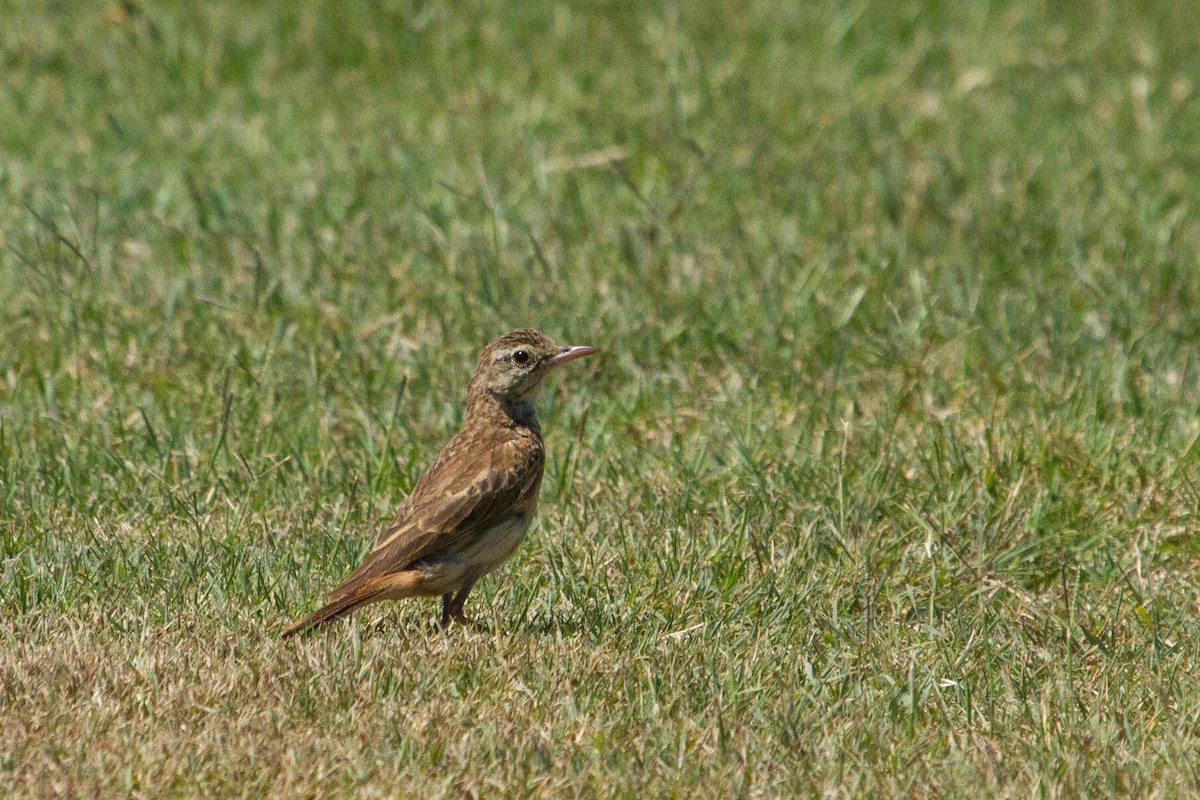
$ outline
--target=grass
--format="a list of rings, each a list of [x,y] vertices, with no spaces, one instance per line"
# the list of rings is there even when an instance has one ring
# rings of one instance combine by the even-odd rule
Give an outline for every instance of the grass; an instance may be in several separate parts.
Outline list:
[[[381,0],[340,3],[15,4],[0,31],[0,793],[10,797],[659,796],[1185,796],[1199,792],[1200,630],[1197,536],[1200,368],[1200,38],[1190,3],[806,3],[461,4]],[[322,635],[281,643],[276,634],[346,574],[457,423],[473,357],[490,336],[522,324],[607,352],[558,375],[542,404],[549,454],[539,522],[517,556],[475,591],[467,607],[489,630],[431,633],[432,603],[373,609]]]

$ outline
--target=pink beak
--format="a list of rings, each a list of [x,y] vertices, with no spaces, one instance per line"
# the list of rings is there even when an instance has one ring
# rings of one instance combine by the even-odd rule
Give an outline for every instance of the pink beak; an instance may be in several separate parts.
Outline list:
[[[547,359],[546,364],[549,368],[598,352],[598,348],[590,346],[563,346],[557,354]]]

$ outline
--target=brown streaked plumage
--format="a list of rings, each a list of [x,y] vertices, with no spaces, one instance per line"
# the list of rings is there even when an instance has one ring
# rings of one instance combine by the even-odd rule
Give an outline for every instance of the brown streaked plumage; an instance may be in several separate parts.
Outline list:
[[[589,346],[558,346],[546,335],[531,329],[518,329],[493,340],[485,348],[469,384],[465,426],[445,446],[415,487],[364,562],[330,594],[327,605],[284,629],[285,637],[346,615],[367,603],[416,596],[442,596],[442,624],[467,621],[462,608],[474,583],[511,555],[522,539],[535,510],[544,467],[543,443],[534,404],[540,382],[553,367],[597,351]]]

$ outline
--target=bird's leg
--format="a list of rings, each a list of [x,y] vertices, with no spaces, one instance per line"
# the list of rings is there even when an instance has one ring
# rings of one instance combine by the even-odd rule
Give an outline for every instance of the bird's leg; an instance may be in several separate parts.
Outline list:
[[[475,579],[468,579],[444,608],[443,615],[444,624],[446,624],[447,618],[464,625],[471,625],[470,621],[463,612],[463,607],[468,594],[475,583]]]
[[[452,614],[451,610],[453,603],[453,594],[447,593],[442,595],[442,606],[441,627],[447,627],[450,623]]]

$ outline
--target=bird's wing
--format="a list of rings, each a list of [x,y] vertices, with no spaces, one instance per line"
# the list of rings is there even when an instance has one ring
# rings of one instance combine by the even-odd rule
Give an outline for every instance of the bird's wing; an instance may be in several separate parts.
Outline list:
[[[545,457],[539,441],[508,436],[481,437],[477,431],[470,437],[464,431],[450,441],[417,484],[378,543],[357,570],[329,595],[333,599],[345,596],[371,578],[409,568],[416,561],[439,552],[492,527],[515,513],[531,508],[540,487]]]

